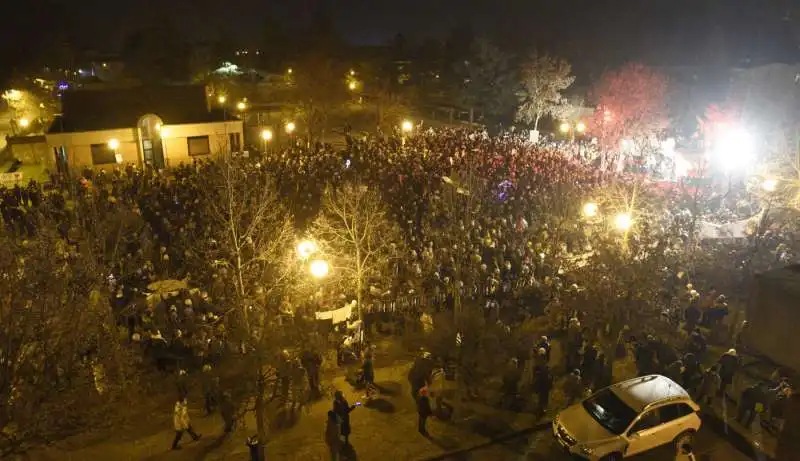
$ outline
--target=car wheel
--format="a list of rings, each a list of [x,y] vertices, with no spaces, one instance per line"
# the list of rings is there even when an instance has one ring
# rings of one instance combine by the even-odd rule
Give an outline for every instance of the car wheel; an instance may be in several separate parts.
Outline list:
[[[684,445],[692,445],[695,433],[691,430],[683,432],[676,437],[674,441],[674,444],[677,452]]]
[[[620,461],[622,460],[622,456],[618,453],[612,453],[603,457],[600,461]]]

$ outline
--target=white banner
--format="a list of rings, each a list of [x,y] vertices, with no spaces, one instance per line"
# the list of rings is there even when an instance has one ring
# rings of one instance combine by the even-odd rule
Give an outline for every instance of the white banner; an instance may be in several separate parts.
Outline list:
[[[5,185],[12,185],[17,184],[22,182],[23,178],[23,173],[20,171],[10,173],[0,173],[0,184]]]

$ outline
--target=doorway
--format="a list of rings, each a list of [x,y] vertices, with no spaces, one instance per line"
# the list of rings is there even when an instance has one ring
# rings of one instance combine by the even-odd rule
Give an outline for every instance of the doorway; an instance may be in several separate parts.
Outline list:
[[[149,166],[158,170],[165,168],[166,165],[161,134],[162,121],[158,116],[150,114],[144,116],[140,119],[138,127],[141,138],[142,154],[144,165]]]

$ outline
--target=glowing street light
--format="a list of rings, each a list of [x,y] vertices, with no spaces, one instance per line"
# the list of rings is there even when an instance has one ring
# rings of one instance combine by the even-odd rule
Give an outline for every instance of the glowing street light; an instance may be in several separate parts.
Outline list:
[[[404,120],[401,125],[401,130],[405,133],[410,133],[413,129],[413,123],[409,120]]]
[[[237,108],[239,111],[243,111],[246,110],[247,106],[246,102],[242,101],[241,101],[237,103]]]
[[[329,265],[326,261],[322,260],[315,260],[311,262],[309,267],[311,275],[316,278],[323,278],[327,276],[329,272]]]
[[[225,104],[225,103],[227,100],[226,96],[225,95],[221,95],[219,96],[218,96],[217,100],[220,105]]]
[[[315,242],[311,240],[303,240],[297,245],[296,249],[298,256],[301,260],[305,260],[309,258],[313,254],[317,251],[318,248]]]
[[[598,212],[598,206],[596,203],[592,202],[587,202],[583,207],[583,212],[584,216],[591,218],[596,216]]]
[[[355,76],[355,70],[351,69],[350,68],[349,75],[351,76]]]
[[[261,133],[261,138],[266,142],[271,141],[273,137],[273,132],[269,129],[263,129]]]
[[[565,122],[564,122],[560,124],[559,128],[560,132],[565,134],[569,132],[571,127],[569,123]]]
[[[579,133],[584,133],[586,129],[586,126],[584,122],[578,122],[576,125],[576,131]]]
[[[162,138],[166,138],[169,136],[170,132],[170,130],[166,127],[161,126],[159,130],[160,136]]]
[[[115,151],[119,148],[120,144],[120,143],[117,139],[113,138],[108,141],[108,147],[113,150]]]
[[[19,126],[23,128],[27,128],[30,124],[30,121],[26,118],[20,118],[18,122]]]
[[[776,190],[777,186],[777,180],[773,179],[767,179],[762,182],[762,189],[767,192],[773,192]]]
[[[353,91],[356,90],[357,86],[357,83],[354,81],[350,81],[348,85],[349,90]]]
[[[633,223],[632,216],[628,213],[620,213],[616,215],[614,221],[614,225],[619,231],[626,232],[632,227]]]
[[[295,130],[296,128],[296,126],[294,122],[288,122],[287,124],[286,122],[285,129],[286,133],[291,135]]]
[[[287,69],[287,73],[290,75],[293,74],[293,70],[291,67]]]

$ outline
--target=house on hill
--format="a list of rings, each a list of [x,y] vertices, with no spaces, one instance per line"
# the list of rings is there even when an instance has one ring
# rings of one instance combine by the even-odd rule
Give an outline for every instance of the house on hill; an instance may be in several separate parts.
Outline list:
[[[139,86],[107,89],[85,89],[65,92],[62,96],[62,114],[56,117],[45,135],[48,152],[52,152],[52,157],[43,161],[53,169],[63,173],[84,168],[104,168],[132,164],[138,167],[168,168],[225,152],[240,152],[243,144],[243,122],[228,111],[221,109],[211,109],[204,85],[186,86]]]

